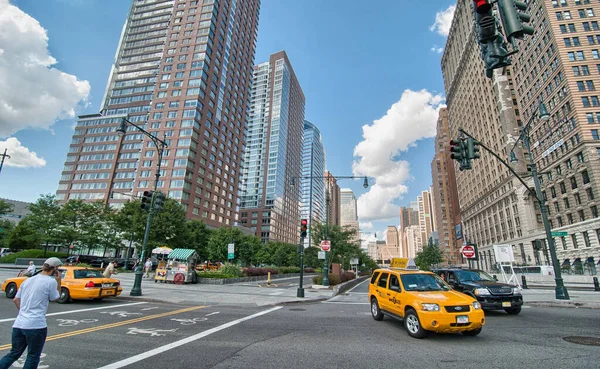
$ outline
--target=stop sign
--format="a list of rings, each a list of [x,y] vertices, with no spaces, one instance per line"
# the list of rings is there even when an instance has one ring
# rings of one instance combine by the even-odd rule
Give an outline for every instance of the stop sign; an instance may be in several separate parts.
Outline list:
[[[322,240],[320,244],[322,251],[329,251],[331,245],[329,240]]]
[[[463,247],[462,251],[462,255],[466,258],[470,259],[475,257],[475,250],[473,246],[467,245]]]

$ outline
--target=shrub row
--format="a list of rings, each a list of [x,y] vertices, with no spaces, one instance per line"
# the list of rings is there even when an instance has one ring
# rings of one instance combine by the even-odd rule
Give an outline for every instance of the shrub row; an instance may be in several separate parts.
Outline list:
[[[48,258],[53,257],[64,258],[68,257],[66,253],[56,252],[46,252],[46,255],[44,257],[44,251],[37,249],[31,249],[29,250],[25,250],[0,258],[0,263],[15,263],[17,258]]]

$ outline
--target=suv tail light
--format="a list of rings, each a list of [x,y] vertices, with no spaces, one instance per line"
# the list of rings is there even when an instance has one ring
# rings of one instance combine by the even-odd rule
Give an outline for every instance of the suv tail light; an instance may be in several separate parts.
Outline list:
[[[85,288],[91,288],[95,287],[95,285],[93,281],[88,281],[90,282],[86,283]]]

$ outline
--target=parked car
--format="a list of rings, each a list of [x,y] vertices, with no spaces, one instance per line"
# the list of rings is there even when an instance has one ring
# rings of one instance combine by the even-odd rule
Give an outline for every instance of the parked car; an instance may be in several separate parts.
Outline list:
[[[438,276],[430,272],[417,270],[395,269],[377,269],[373,272],[368,289],[368,300],[371,306],[371,313],[373,318],[378,321],[382,320],[384,316],[402,320],[409,335],[415,338],[424,338],[429,332],[446,333],[461,333],[468,336],[475,336],[480,333],[485,322],[485,317],[480,304],[475,298],[455,291]]]
[[[520,291],[517,287],[504,283],[499,282],[482,270],[474,269],[441,268],[432,270],[445,280],[452,288],[475,298],[480,302],[484,310],[504,310],[509,314],[515,315],[520,313],[523,302],[523,298]]]
[[[67,303],[74,299],[89,299],[100,300],[106,297],[115,297],[121,294],[122,288],[118,279],[112,278],[104,278],[101,270],[90,268],[74,266],[63,266],[58,269],[62,274],[62,279],[60,297],[58,303]],[[2,291],[4,291],[7,298],[14,298],[21,285],[28,277],[16,277],[5,280],[1,287]],[[37,271],[34,276],[40,273],[42,271]]]

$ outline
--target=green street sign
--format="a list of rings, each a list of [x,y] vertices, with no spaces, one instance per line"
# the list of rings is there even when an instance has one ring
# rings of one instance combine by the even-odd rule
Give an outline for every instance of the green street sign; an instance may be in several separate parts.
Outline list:
[[[3,228],[0,228],[0,234],[3,230]]]
[[[234,257],[234,253],[228,253],[228,259],[234,259],[235,255]]]
[[[551,235],[554,237],[563,237],[568,235],[568,232],[560,232],[556,231],[558,232],[551,232]]]

